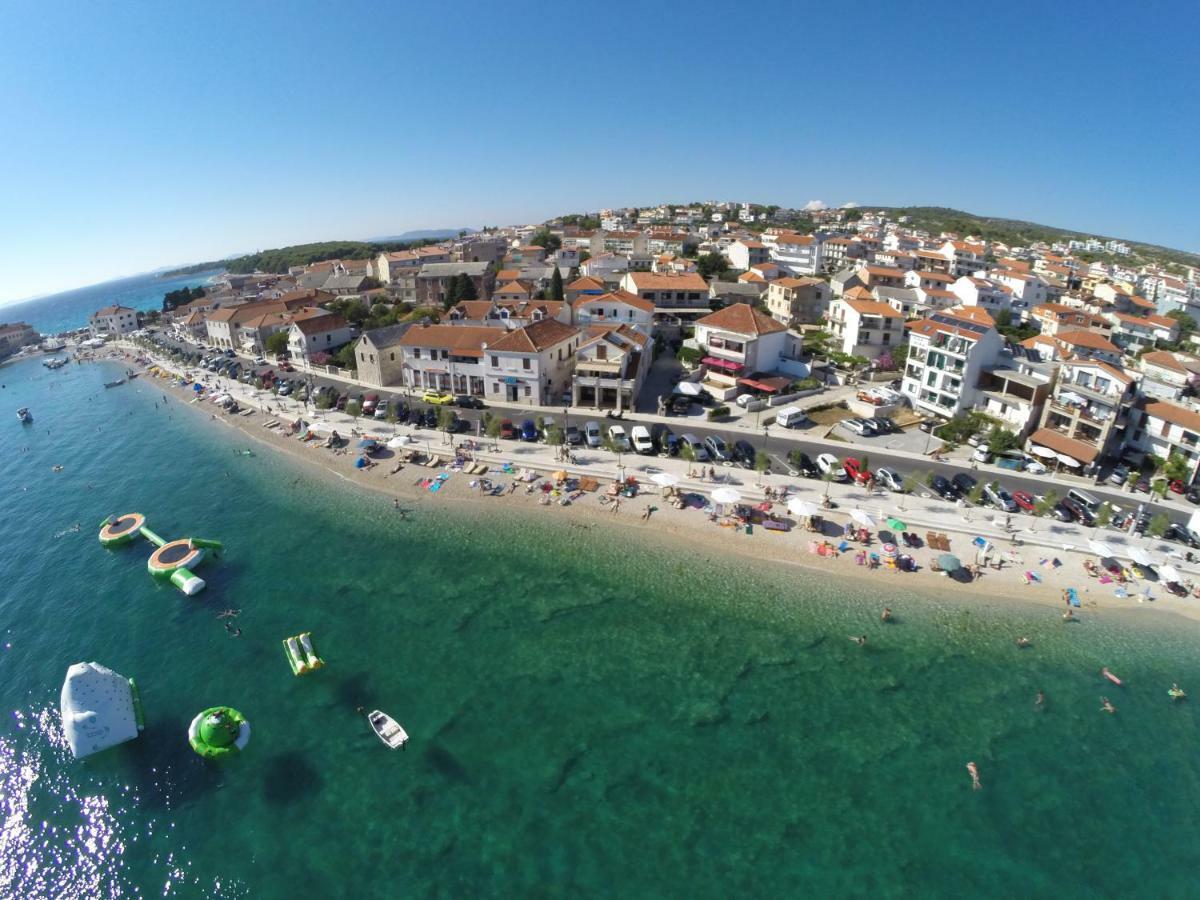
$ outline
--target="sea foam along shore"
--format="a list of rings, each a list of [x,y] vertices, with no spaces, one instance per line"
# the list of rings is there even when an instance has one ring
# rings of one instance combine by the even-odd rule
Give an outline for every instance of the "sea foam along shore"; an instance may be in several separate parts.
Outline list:
[[[752,534],[714,525],[706,515],[695,509],[677,510],[662,501],[653,483],[643,483],[644,492],[615,512],[599,503],[600,492],[587,494],[568,506],[540,504],[540,490],[484,497],[472,485],[474,477],[456,471],[433,493],[418,485],[439,472],[411,464],[392,474],[396,459],[385,459],[372,468],[355,469],[353,454],[335,454],[313,442],[303,443],[280,429],[263,428],[267,421],[291,421],[286,415],[264,416],[263,410],[274,398],[251,400],[248,391],[238,400],[259,410],[250,416],[225,414],[215,405],[195,402],[195,393],[163,379],[155,382],[205,417],[238,430],[243,435],[337,478],[384,495],[405,509],[431,506],[456,509],[474,517],[495,517],[500,527],[514,524],[513,513],[561,519],[567,527],[616,529],[643,544],[657,542],[665,552],[703,556],[733,556],[752,566],[785,566],[795,573],[818,578],[859,581],[865,593],[879,595],[881,609],[896,595],[924,595],[971,604],[986,599],[997,604],[1065,608],[1065,590],[1075,588],[1081,603],[1076,618],[1114,611],[1166,610],[1200,622],[1200,601],[1172,596],[1156,584],[1131,584],[1124,599],[1086,575],[1082,564],[1094,555],[1064,548],[1053,552],[1039,546],[1013,547],[1005,552],[1007,563],[1000,570],[988,569],[970,582],[950,581],[929,567],[940,552],[927,547],[911,552],[922,568],[916,573],[901,573],[882,567],[874,569],[854,564],[858,545],[834,558],[808,552],[812,536],[798,528],[784,534],[756,527]],[[965,563],[970,557],[972,533],[947,529],[953,550]],[[557,465],[520,460],[509,456],[518,466],[537,469],[545,476]],[[597,465],[592,475],[603,484],[617,474]],[[479,458],[494,463],[506,457],[503,453],[476,453]],[[494,465],[488,476],[495,482],[511,483],[512,477],[496,473]],[[826,515],[840,525],[848,509]],[[453,456],[437,435],[434,450]],[[1034,572],[1041,581],[1026,583],[1025,572]],[[641,519],[647,505],[655,508],[648,520]],[[164,370],[171,371],[165,361],[154,360]],[[1146,604],[1143,592],[1154,600]],[[123,365],[133,357],[121,356]]]

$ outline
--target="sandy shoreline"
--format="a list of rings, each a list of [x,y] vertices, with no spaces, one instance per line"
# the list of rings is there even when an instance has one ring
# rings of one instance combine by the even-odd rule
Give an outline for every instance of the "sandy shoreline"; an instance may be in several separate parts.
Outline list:
[[[585,494],[569,506],[540,504],[541,491],[526,493],[523,486],[511,494],[484,497],[469,485],[477,476],[454,471],[435,495],[415,482],[436,476],[440,470],[410,464],[390,475],[398,457],[382,458],[374,468],[356,469],[354,452],[339,454],[262,426],[268,421],[288,422],[289,418],[256,411],[251,416],[229,415],[208,402],[193,402],[193,391],[175,387],[164,377],[150,382],[194,411],[331,478],[372,491],[414,512],[428,505],[472,514],[552,517],[574,527],[597,528],[671,551],[750,562],[778,573],[807,574],[825,579],[852,580],[867,594],[879,594],[881,610],[891,590],[969,604],[984,600],[1002,605],[1044,610],[1058,619],[1065,608],[1064,589],[1076,588],[1082,605],[1074,613],[1081,619],[1104,612],[1123,612],[1130,619],[1143,619],[1147,610],[1176,614],[1200,622],[1200,601],[1172,596],[1160,584],[1131,583],[1128,598],[1115,597],[1111,585],[1101,585],[1083,572],[1083,561],[1094,557],[1085,553],[1060,551],[1054,554],[1063,563],[1058,569],[1038,564],[1051,551],[1033,546],[1011,548],[1016,560],[966,583],[951,581],[928,567],[940,552],[928,547],[909,552],[922,568],[915,574],[857,565],[854,557],[862,545],[852,543],[852,549],[833,559],[808,552],[813,535],[797,528],[785,534],[755,527],[752,534],[714,525],[700,509],[673,509],[649,483],[650,492],[622,502],[617,513],[599,503],[603,490]],[[965,562],[972,557],[968,534],[949,532],[954,552]],[[430,437],[432,451],[453,456],[438,434]],[[514,480],[492,468],[485,477],[506,485]],[[1042,583],[1026,584],[1021,576],[1027,570],[1037,571]],[[844,509],[826,516],[840,525],[846,518]],[[1140,602],[1138,597],[1148,586],[1154,602]],[[642,518],[647,506],[655,507],[648,522]],[[514,457],[514,464],[539,468]],[[877,537],[868,549],[879,550]]]

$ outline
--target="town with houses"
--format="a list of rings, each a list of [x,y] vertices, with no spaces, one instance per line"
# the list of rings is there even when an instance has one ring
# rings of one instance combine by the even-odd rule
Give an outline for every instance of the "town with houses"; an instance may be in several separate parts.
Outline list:
[[[157,324],[179,339],[255,358],[265,374],[280,356],[312,370],[338,374],[361,387],[530,407],[599,409],[620,413],[638,408],[657,358],[681,361],[670,386],[653,385],[660,412],[680,388],[712,407],[779,409],[806,385],[875,385],[870,405],[909,424],[942,423],[976,412],[1014,435],[1023,450],[1088,475],[1119,464],[1172,459],[1182,485],[1195,483],[1200,462],[1200,333],[1200,270],[1124,264],[1130,245],[1093,239],[1015,247],[965,234],[929,233],[896,216],[861,208],[778,210],[748,203],[712,202],[701,205],[607,210],[530,225],[495,228],[369,258],[322,260],[281,273],[224,274],[196,299],[163,312]],[[128,335],[146,326],[143,312],[113,305],[91,315],[89,337],[99,340]],[[0,356],[41,339],[28,325],[0,325]],[[395,310],[394,324],[365,329],[345,314],[348,307]]]

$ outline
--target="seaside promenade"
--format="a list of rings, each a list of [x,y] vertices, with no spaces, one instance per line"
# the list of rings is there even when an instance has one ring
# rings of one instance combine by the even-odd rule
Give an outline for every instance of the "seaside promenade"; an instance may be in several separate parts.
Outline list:
[[[989,509],[946,503],[924,491],[909,495],[868,489],[851,484],[804,479],[776,473],[760,473],[729,465],[708,466],[679,459],[579,448],[572,451],[573,459],[564,459],[558,448],[538,443],[491,439],[478,435],[448,434],[351,416],[334,410],[316,411],[297,401],[196,371],[201,381],[232,395],[244,411],[253,411],[285,424],[301,419],[322,424],[355,441],[367,435],[385,440],[404,435],[409,447],[453,459],[455,447],[469,440],[471,458],[497,473],[505,466],[536,471],[543,476],[562,470],[575,477],[594,479],[602,484],[634,477],[640,484],[639,499],[625,506],[633,515],[660,493],[651,476],[664,472],[678,480],[677,491],[709,496],[719,488],[735,489],[742,503],[757,505],[766,501],[768,488],[777,498],[780,491],[819,506],[827,495],[835,508],[821,512],[827,523],[839,525],[856,515],[868,514],[880,530],[890,517],[905,522],[905,530],[923,537],[930,532],[948,535],[954,552],[966,567],[989,559],[1009,566],[1002,576],[1019,592],[1054,596],[1067,587],[1092,588],[1093,600],[1102,598],[1107,605],[1114,594],[1085,575],[1083,563],[1096,557],[1089,543],[1102,540],[1126,566],[1135,548],[1147,552],[1157,564],[1168,563],[1189,578],[1200,580],[1200,565],[1185,562],[1182,548],[1169,542],[1031,516],[998,514]],[[1133,604],[1140,596],[1194,615],[1194,599],[1173,597],[1152,575],[1115,596],[1123,606]],[[703,516],[691,513],[670,520],[687,524],[682,533],[702,535],[716,531]],[[738,546],[747,555],[776,560],[785,544],[773,543]],[[257,436],[266,420],[259,415],[219,415]],[[926,568],[938,555],[928,547],[913,554]],[[1045,585],[1020,584],[1025,571],[1048,579]],[[188,373],[166,360],[154,359],[157,365],[180,376]],[[991,592],[1000,591],[999,572],[986,572]],[[351,469],[355,456],[338,456],[340,468]],[[991,546],[988,555],[980,554],[976,538]],[[392,462],[384,458],[376,468],[385,470]]]

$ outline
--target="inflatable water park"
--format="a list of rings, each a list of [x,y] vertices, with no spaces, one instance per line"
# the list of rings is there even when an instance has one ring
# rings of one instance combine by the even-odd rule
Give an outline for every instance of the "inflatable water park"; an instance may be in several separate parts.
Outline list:
[[[117,516],[109,516],[101,524],[99,539],[102,546],[110,549],[124,546],[140,536],[156,546],[147,563],[148,570],[153,577],[167,579],[186,595],[193,596],[204,589],[206,582],[190,571],[204,561],[208,550],[218,551],[223,548],[221,542],[197,538],[185,538],[169,542],[146,527],[145,515],[135,512]]]
[[[82,758],[136,738],[145,727],[140,698],[135,682],[96,662],[80,663],[69,667],[62,687],[60,705],[64,734],[74,758]]]
[[[315,650],[310,632],[304,632],[297,635],[286,638],[282,641],[285,654],[294,674],[298,676],[310,673],[324,666],[324,661]]]
[[[189,742],[196,753],[205,758],[221,758],[239,753],[248,744],[250,737],[250,725],[242,714],[232,707],[210,707],[196,715],[189,727]]]

